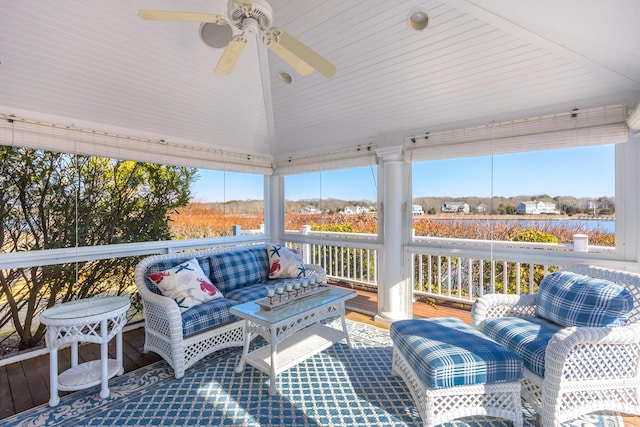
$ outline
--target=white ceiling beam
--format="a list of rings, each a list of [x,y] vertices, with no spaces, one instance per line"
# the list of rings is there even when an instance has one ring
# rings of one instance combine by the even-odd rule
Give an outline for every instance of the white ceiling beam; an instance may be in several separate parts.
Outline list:
[[[271,153],[275,153],[275,124],[273,102],[271,88],[270,70],[269,67],[267,46],[260,40],[256,42],[258,58],[259,70],[261,78],[261,82],[266,122],[268,140],[269,152]]]

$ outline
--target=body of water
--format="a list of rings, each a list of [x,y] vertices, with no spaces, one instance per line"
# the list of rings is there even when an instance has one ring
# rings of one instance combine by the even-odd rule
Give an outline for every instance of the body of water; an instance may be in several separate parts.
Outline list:
[[[514,224],[519,224],[527,228],[543,229],[551,227],[558,227],[579,230],[586,232],[593,231],[599,231],[605,233],[615,233],[615,220],[581,219],[544,219],[540,220],[528,219],[480,219],[476,220],[470,219],[434,219],[432,221],[456,223],[483,224],[501,222],[509,225]]]

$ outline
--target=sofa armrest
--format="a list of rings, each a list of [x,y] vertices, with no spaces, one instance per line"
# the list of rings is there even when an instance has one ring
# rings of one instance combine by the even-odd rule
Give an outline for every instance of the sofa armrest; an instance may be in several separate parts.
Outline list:
[[[175,336],[182,336],[182,319],[179,307],[173,299],[147,291],[146,293],[140,292],[141,297],[143,301],[145,325],[144,327],[168,337]]]
[[[573,327],[563,328],[555,334],[548,344],[545,357],[545,382],[544,386],[550,390],[559,390],[561,382],[572,381],[584,385],[586,380],[598,380],[611,382],[640,381],[640,324],[633,324],[622,327]]]
[[[145,326],[145,328],[149,330],[167,337],[182,337],[182,319],[180,310],[177,303],[173,299],[152,292],[146,285],[145,280],[146,265],[138,265],[134,274],[134,281],[143,302]]]
[[[326,282],[326,275],[325,270],[321,267],[317,265],[313,264],[304,264],[305,268],[307,272],[307,276],[314,276],[316,277],[318,282],[321,283],[325,284]]]
[[[477,326],[484,321],[492,318],[505,317],[526,317],[535,315],[535,295],[520,295],[488,294],[477,299],[472,307],[471,320],[473,326]]]

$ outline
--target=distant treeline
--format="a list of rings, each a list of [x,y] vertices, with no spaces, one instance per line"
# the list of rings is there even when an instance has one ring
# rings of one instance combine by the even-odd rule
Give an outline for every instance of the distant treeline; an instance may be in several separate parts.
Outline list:
[[[566,196],[558,196],[552,197],[546,194],[539,195],[528,195],[509,197],[478,197],[474,196],[464,197],[418,197],[413,199],[413,204],[422,206],[424,213],[433,214],[439,213],[444,204],[454,202],[468,203],[470,213],[501,214],[513,214],[519,203],[529,201],[553,202],[560,212],[570,215],[584,213],[591,214],[610,215],[615,213],[615,198],[604,196],[595,198]],[[359,206],[368,208],[372,211],[376,211],[376,202],[368,200],[345,200],[328,198],[328,199],[285,200],[285,212],[302,212],[311,208],[324,213],[338,213],[348,206]],[[223,211],[232,214],[255,214],[261,212],[264,204],[262,200],[233,200],[224,202],[203,203],[214,209]]]

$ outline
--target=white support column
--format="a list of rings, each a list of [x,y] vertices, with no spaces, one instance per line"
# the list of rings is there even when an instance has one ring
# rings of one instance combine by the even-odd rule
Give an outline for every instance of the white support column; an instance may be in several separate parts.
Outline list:
[[[265,176],[265,208],[265,218],[266,234],[273,243],[280,243],[280,236],[283,231],[284,223],[284,178],[279,175],[272,175],[270,176]]]
[[[634,270],[640,272],[640,220],[637,213],[640,208],[640,169],[638,165],[640,161],[640,130],[631,129],[628,142],[616,145],[616,245],[619,257],[627,261],[636,261]]]
[[[407,188],[407,167],[404,161],[403,146],[378,149],[377,154],[382,162],[382,172],[383,196],[382,211],[383,219],[382,224],[383,252],[380,257],[380,272],[378,283],[378,314],[375,320],[388,323],[410,317],[412,296],[408,281],[405,275],[405,251],[407,220],[407,204],[406,200]]]

